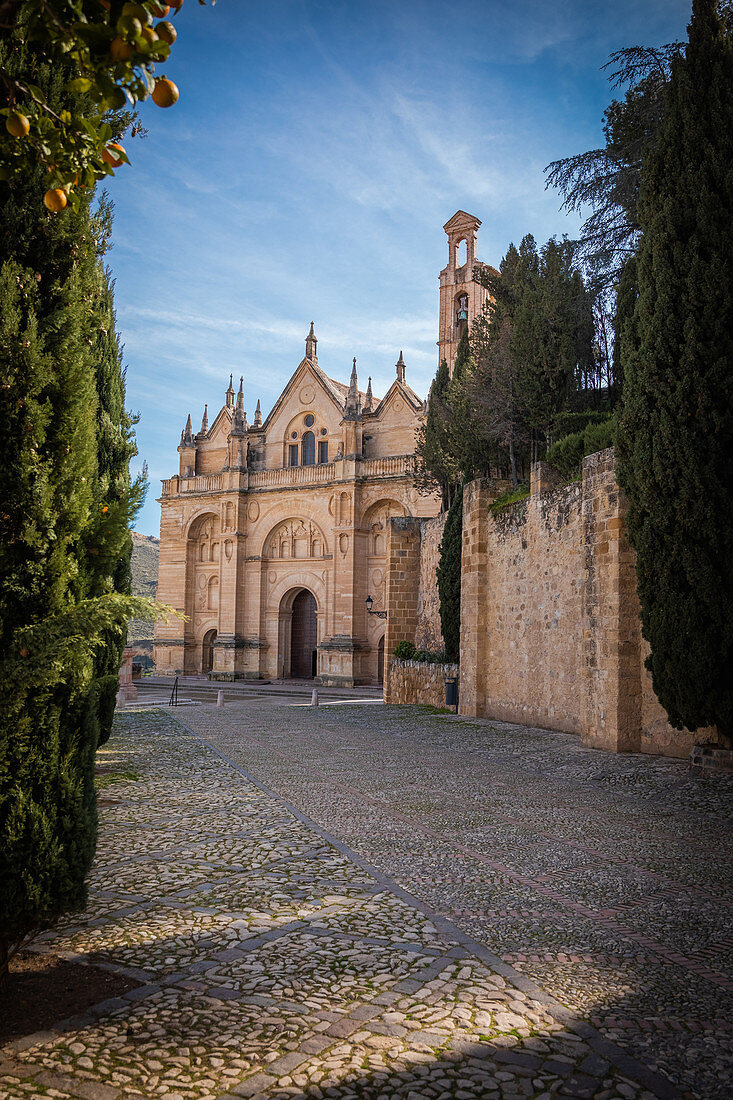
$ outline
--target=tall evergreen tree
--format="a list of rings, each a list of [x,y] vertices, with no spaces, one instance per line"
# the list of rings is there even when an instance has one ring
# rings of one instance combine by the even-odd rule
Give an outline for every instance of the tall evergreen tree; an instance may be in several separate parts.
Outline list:
[[[512,243],[501,262],[498,276],[487,273],[485,284],[490,296],[485,313],[475,322],[473,335],[477,365],[472,388],[476,432],[494,441],[497,447],[497,465],[501,465],[501,450],[506,454],[512,484],[516,488],[519,482],[518,471],[529,437],[518,394],[519,365],[512,353],[512,343],[515,313],[530,278],[537,268],[537,254],[534,238],[528,234],[521,243],[519,251]]]
[[[459,478],[459,472],[449,450],[449,426],[450,410],[448,404],[450,377],[446,361],[442,359],[428,395],[426,416],[416,435],[416,465],[415,484],[419,491],[425,493],[440,492],[443,509],[448,509]]]
[[[437,570],[437,584],[439,596],[439,608],[446,658],[450,663],[459,661],[460,643],[460,613],[463,489],[461,485],[455,494],[448,513],[441,542],[439,564]]]
[[[551,239],[543,248],[538,259],[537,269],[523,285],[514,311],[511,353],[518,366],[517,390],[527,423],[533,431],[536,442],[546,446],[550,445],[556,418],[567,406],[569,397],[578,387],[579,380],[592,360],[593,328],[592,303],[579,272],[573,266],[573,247],[570,242]]]
[[[733,124],[733,47],[713,0],[694,0],[686,53],[673,67],[664,125],[655,149],[644,165],[639,217],[643,233],[638,255],[638,299],[634,319],[637,344],[625,364],[625,383],[620,445],[620,478],[629,495],[628,533],[637,552],[637,573],[644,634],[651,646],[649,664],[656,693],[676,728],[714,725],[729,745],[733,734],[733,426]]]
[[[44,181],[41,169],[0,193],[0,421],[5,457],[0,473],[0,981],[11,950],[64,911],[84,904],[86,875],[95,851],[94,753],[111,720],[109,692],[125,618],[146,606],[114,593],[117,576],[124,587],[124,553],[128,538],[127,522],[135,497],[127,471],[131,442],[118,354],[102,354],[101,344],[113,331],[110,287],[102,266],[106,214],[92,218],[89,198],[57,218],[44,211],[39,201]],[[68,70],[37,65],[37,82],[59,111],[68,101]],[[6,65],[15,63],[7,42],[0,44]]]

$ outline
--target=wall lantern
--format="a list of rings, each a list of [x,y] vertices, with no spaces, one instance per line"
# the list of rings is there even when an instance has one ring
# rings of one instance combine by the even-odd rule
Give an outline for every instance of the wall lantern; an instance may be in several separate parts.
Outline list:
[[[366,608],[369,615],[375,615],[380,618],[385,619],[387,618],[387,611],[373,610],[373,605],[374,601],[370,595],[366,597]]]

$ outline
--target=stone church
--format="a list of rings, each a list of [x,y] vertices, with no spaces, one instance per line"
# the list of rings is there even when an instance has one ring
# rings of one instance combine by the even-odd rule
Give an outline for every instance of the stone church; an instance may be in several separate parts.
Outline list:
[[[383,680],[385,618],[367,612],[366,598],[372,596],[374,612],[383,609],[388,526],[391,516],[434,516],[439,510],[439,498],[419,495],[413,485],[415,435],[426,407],[409,385],[401,352],[393,383],[381,400],[373,396],[370,378],[365,392],[359,389],[355,359],[348,386],[329,377],[319,364],[313,323],[305,341],[305,354],[268,416],[263,420],[258,400],[251,424],[247,417],[242,379],[236,394],[231,377],[223,406],[210,424],[205,407],[199,432],[194,433],[190,415],[179,444],[179,472],[162,484],[158,599],[183,611],[187,619],[156,624],[154,656],[159,673],[209,673],[217,680],[295,678],[345,686]],[[473,281],[479,220],[460,211],[445,224],[450,260],[440,275],[439,355],[452,367],[461,330],[482,310],[487,292]]]

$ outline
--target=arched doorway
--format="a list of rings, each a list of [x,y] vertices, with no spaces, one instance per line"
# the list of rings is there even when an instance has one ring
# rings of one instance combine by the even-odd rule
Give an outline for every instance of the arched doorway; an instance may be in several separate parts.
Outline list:
[[[317,607],[315,598],[311,592],[306,589],[300,589],[291,601],[291,609],[289,660],[286,652],[284,664],[285,675],[297,679],[312,679],[317,673]]]
[[[379,684],[382,684],[384,680],[384,661],[385,637],[383,634],[378,643],[377,656],[377,680]]]
[[[205,633],[202,644],[202,672],[205,674],[211,672],[213,668],[213,663],[214,651],[213,644],[217,636],[217,632],[214,628]]]

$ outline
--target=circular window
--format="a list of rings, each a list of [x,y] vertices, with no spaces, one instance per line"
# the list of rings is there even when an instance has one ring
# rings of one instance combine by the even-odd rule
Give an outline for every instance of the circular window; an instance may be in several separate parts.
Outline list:
[[[307,427],[311,427],[314,423],[314,417],[311,413],[305,416],[304,422]]]
[[[321,435],[324,436],[327,434],[327,430],[326,428],[322,428],[320,432]]]
[[[296,439],[298,435],[297,431],[293,431],[291,434],[291,438],[293,439]]]

